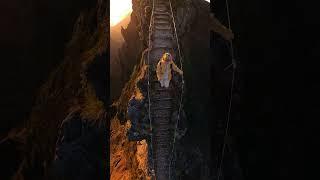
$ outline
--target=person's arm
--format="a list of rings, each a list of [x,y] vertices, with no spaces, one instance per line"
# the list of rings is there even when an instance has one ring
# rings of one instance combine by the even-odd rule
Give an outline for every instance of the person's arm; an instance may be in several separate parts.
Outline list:
[[[213,13],[210,13],[210,29],[211,29],[222,36],[225,39],[229,41],[231,41],[234,37],[234,35],[232,31],[226,27],[217,19]]]
[[[156,71],[157,79],[160,80],[161,70],[161,61],[159,61],[157,65]]]
[[[172,60],[172,69],[177,72],[181,75],[183,74],[183,71],[180,70]]]

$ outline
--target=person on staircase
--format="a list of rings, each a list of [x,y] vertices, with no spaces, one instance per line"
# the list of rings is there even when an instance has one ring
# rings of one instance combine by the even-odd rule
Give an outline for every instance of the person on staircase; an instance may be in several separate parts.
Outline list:
[[[161,87],[165,87],[168,88],[171,80],[172,78],[171,69],[172,69],[181,75],[183,75],[183,71],[178,68],[174,62],[171,54],[169,53],[164,53],[162,57],[158,62],[156,70],[157,78],[161,85]]]

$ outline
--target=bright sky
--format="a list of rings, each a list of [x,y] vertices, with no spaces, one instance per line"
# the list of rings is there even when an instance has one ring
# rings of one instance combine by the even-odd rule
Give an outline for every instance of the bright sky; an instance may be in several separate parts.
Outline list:
[[[126,15],[132,11],[132,0],[110,0],[110,26],[113,26],[120,22],[122,19],[126,17]],[[209,2],[211,1],[209,0],[205,0]]]
[[[110,26],[113,26],[120,22],[122,19],[126,17],[126,15],[132,11],[132,0],[110,0]]]

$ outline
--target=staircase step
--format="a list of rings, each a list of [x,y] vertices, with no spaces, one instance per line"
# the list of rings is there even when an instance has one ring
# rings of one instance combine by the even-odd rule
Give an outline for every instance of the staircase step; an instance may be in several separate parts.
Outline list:
[[[152,47],[154,48],[164,48],[162,49],[167,48],[171,48],[172,49],[173,48],[173,44],[157,44]]]
[[[155,25],[164,26],[170,27],[170,25],[171,25],[169,20],[168,20],[159,19],[154,22]]]
[[[171,14],[169,12],[165,11],[156,11],[155,9],[154,14],[155,15],[164,15],[170,17],[171,17]]]
[[[159,24],[154,24],[154,29],[159,30],[170,30],[171,33],[172,31],[171,32],[172,28],[170,24],[169,23],[163,24],[157,23]]]
[[[168,91],[156,91],[151,93],[151,97],[154,98],[167,98],[172,97],[171,92],[171,90],[170,87]]]
[[[166,126],[165,128],[164,125],[162,129],[159,129],[162,127],[158,126],[160,127],[155,128],[153,134],[156,139],[157,137],[158,142],[157,140],[157,143],[168,143],[164,141],[170,140],[165,137],[171,134],[171,133],[167,131],[172,127]]]
[[[172,86],[167,87],[169,88],[163,88],[165,87],[159,88],[155,89],[157,90],[152,90],[151,95],[153,95],[154,98],[159,98],[157,97],[163,98],[168,97],[172,97],[171,93],[172,91]]]
[[[156,114],[158,115],[154,115],[150,118],[155,119],[164,118],[168,118],[168,119],[172,117],[170,116],[172,115],[168,114],[163,115],[162,113],[162,115]]]
[[[169,101],[155,101],[157,102],[153,102],[152,105],[152,106],[156,107],[160,107],[158,106],[163,107],[173,107],[173,102]]]
[[[163,97],[165,96],[154,95],[153,97],[152,95],[151,101],[156,102],[152,100],[154,99],[152,98],[162,99],[167,98],[171,98],[172,97],[168,96]],[[173,100],[172,98],[171,100]]]
[[[165,106],[167,107],[161,106],[157,107],[155,106],[151,106],[151,110],[170,110],[174,108],[171,106]]]
[[[173,33],[171,29],[157,29],[155,27],[152,33],[152,35],[155,34],[160,34],[173,35]]]
[[[166,38],[168,39],[164,38],[154,38],[153,37],[152,42],[153,45],[158,44],[165,44],[170,45],[168,44],[172,45],[174,43],[173,39],[170,39]]]
[[[155,98],[151,97],[151,101],[170,101],[174,99],[170,97],[159,98]]]
[[[161,7],[155,7],[155,11],[159,11],[166,12],[168,11],[168,8],[164,6],[159,6]]]
[[[154,11],[156,12],[160,12],[165,13],[165,12],[169,13],[169,12],[168,8],[164,7],[155,7]]]
[[[155,15],[154,18],[154,23],[155,23],[160,20],[166,21],[166,22],[170,23],[171,21],[170,17],[169,16],[161,15]]]
[[[154,26],[154,29],[157,30],[167,30],[171,31],[172,30],[171,26],[164,26],[166,27],[160,26]]]
[[[157,51],[162,51],[158,53],[161,54],[159,56],[157,59],[160,59],[164,52],[170,52],[174,49],[171,47],[152,47],[152,49],[150,55],[151,53],[154,54],[159,52]],[[155,52],[152,52],[153,51]]]
[[[169,4],[161,3],[156,3],[155,5],[155,9],[159,8],[164,9],[165,9],[169,10],[170,6],[169,8]]]
[[[163,92],[164,91],[165,92],[170,90],[170,86],[167,88],[157,88],[156,91],[158,91],[159,93],[159,91]]]
[[[166,20],[171,21],[171,17],[170,14],[166,13],[155,13],[157,14],[153,14],[155,15],[153,16],[155,20],[158,19],[165,19]]]
[[[169,117],[171,118],[172,113],[170,111],[164,110],[158,110],[154,112],[151,112],[151,116],[152,118],[154,117],[161,116],[159,115]]]
[[[161,55],[165,52],[170,52],[174,49],[171,47],[165,47],[161,48],[159,47],[155,47],[153,46],[151,50],[150,55],[155,53],[159,51],[161,51],[160,55],[161,53]]]
[[[175,127],[173,126],[168,125],[166,126],[161,125],[161,126],[156,125],[156,123],[154,123],[154,132],[160,131],[164,131],[162,134],[167,133],[166,131],[170,131],[175,129]]]
[[[162,5],[164,5],[169,6],[169,2],[165,1],[157,1],[155,4],[155,6]]]
[[[169,47],[173,47],[173,41],[169,39],[153,39],[152,44],[153,42],[154,46],[159,46],[163,47],[164,46]]]

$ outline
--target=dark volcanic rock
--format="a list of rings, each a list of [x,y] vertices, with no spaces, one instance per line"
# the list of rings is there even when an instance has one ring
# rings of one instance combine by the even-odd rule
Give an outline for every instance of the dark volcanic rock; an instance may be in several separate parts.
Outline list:
[[[87,10],[95,5],[96,1],[84,0],[77,1],[73,0],[61,1],[52,0],[44,1],[33,1],[6,0],[1,2],[0,8],[1,26],[0,35],[2,59],[8,59],[2,62],[1,75],[1,82],[6,85],[2,88],[3,92],[1,98],[1,113],[4,117],[0,129],[0,137],[7,133],[11,128],[21,124],[25,120],[29,117],[36,96],[41,85],[48,79],[49,75],[63,59],[66,44],[71,38],[73,27],[76,20],[80,12]]]
[[[52,165],[50,174],[52,179],[75,179],[79,180],[96,179],[104,179],[105,173],[105,155],[104,151],[105,141],[105,126],[97,126],[92,124],[90,120],[82,119],[79,113],[74,113],[69,115],[63,122],[60,129],[58,140],[57,140],[55,157],[54,161]]]
[[[98,2],[92,1],[89,3],[81,4],[81,8],[77,9],[73,2],[67,6],[71,7],[75,7],[76,12],[69,11],[67,8],[60,12],[64,7],[62,3],[60,9],[58,3],[46,2],[50,4],[36,4],[39,8],[36,20],[39,21],[35,30],[38,32],[30,45],[22,52],[24,60],[17,59],[13,55],[11,59],[13,62],[17,60],[21,63],[29,65],[23,67],[23,73],[17,71],[16,76],[23,80],[21,85],[18,80],[14,82],[20,87],[17,90],[24,93],[24,97],[19,100],[23,103],[28,103],[30,116],[27,118],[20,118],[21,121],[27,119],[22,128],[13,135],[8,136],[7,142],[13,141],[17,143],[10,147],[18,151],[11,151],[8,155],[17,157],[12,164],[1,161],[1,163],[7,163],[4,170],[11,174],[0,178],[7,179],[10,177],[17,179],[48,179],[49,168],[54,158],[56,142],[59,128],[63,120],[72,110],[78,110],[82,118],[77,118],[81,123],[84,119],[92,124],[90,127],[86,125],[89,129],[103,123],[101,119],[105,112],[105,106],[108,106],[108,96],[105,91],[108,83],[105,74],[108,68],[106,59],[109,55],[107,34],[108,34],[107,3],[99,0]],[[108,157],[98,152],[105,147],[97,142],[97,146],[87,147],[86,143],[92,141],[85,138],[92,138],[98,140],[98,138],[105,138],[104,134],[99,134],[91,135],[94,131],[84,132],[82,128],[78,129],[76,125],[72,123],[70,129],[66,128],[66,132],[72,132],[71,141],[81,134],[80,143],[70,147],[70,152],[63,151],[63,157],[70,158],[79,155],[77,153],[86,151],[93,154],[84,157],[96,159],[100,161],[107,161],[102,157]],[[91,168],[86,166],[82,160],[78,167],[83,168],[81,172],[86,173],[85,167],[90,174]],[[56,14],[64,12],[72,14],[72,21],[68,14],[65,18]],[[66,21],[68,28],[56,20],[62,17]],[[13,110],[16,110],[15,115],[21,116],[20,111],[26,109],[17,107]],[[81,145],[80,151],[74,154],[71,151],[76,149]],[[102,156],[98,158],[92,157],[98,153]],[[91,159],[87,163],[98,164]],[[5,143],[1,143],[0,148],[5,148]],[[32,100],[24,98],[30,98],[31,94],[35,96]],[[64,31],[57,34],[55,39],[55,31]],[[71,163],[64,167],[72,168]],[[101,167],[94,167],[95,170]],[[69,35],[65,34],[68,30]],[[22,68],[19,64],[18,69]],[[40,8],[44,6],[49,8]],[[8,66],[8,70],[12,67]],[[2,101],[6,102],[6,98]]]

